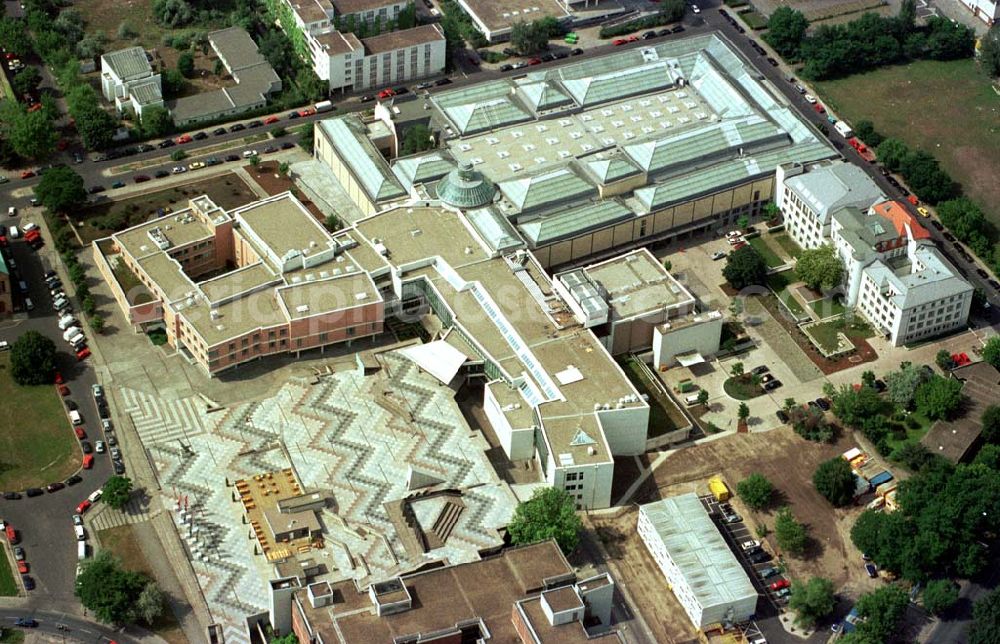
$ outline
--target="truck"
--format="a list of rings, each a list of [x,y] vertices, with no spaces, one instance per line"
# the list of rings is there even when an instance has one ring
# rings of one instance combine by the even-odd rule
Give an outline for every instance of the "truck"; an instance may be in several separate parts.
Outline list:
[[[876,158],[873,152],[862,142],[856,137],[850,137],[848,142],[864,160],[870,163],[874,162]]]
[[[722,479],[718,477],[714,477],[709,480],[709,490],[718,502],[725,502],[729,500],[730,496],[730,492]]]
[[[316,103],[314,107],[316,112],[319,113],[330,111],[333,109],[333,103],[329,100],[324,100]]]
[[[854,134],[852,128],[845,121],[839,120],[834,123],[834,128],[840,135],[846,139],[852,138]]]

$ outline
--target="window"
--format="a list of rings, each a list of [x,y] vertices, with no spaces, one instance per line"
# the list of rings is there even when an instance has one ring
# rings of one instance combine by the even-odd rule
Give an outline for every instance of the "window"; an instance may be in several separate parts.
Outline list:
[[[355,330],[353,327],[349,327],[345,330],[347,337],[351,337],[355,335]]]
[[[578,480],[578,473],[574,472],[573,472],[566,474],[565,480],[568,481],[574,481]]]

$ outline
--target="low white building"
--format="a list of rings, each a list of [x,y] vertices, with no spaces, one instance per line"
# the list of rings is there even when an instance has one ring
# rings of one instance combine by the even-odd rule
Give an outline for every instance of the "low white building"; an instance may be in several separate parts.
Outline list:
[[[896,346],[952,332],[966,325],[971,305],[973,287],[961,277],[930,240],[930,235],[900,203],[887,201],[875,205],[866,212],[853,208],[842,209],[832,216],[831,240],[845,267],[846,303],[855,308]]]
[[[108,53],[101,55],[101,80],[102,92],[106,100],[114,103],[120,114],[131,110],[140,120],[143,109],[152,106],[163,106],[162,87],[160,74],[154,72],[143,47],[132,47]]]
[[[830,240],[831,214],[839,209],[853,205],[864,210],[887,198],[874,182],[859,167],[841,160],[834,160],[808,165],[795,164],[779,165],[776,170],[775,189],[775,203],[783,214],[787,233],[798,245],[805,249],[817,248]]]
[[[960,0],[963,6],[973,13],[974,16],[988,25],[993,26],[1000,18],[1000,2],[993,0]]]
[[[743,568],[725,541],[696,494],[690,493],[663,499],[640,506],[637,530],[648,550],[665,576],[669,586],[696,628],[706,630],[722,625],[744,622],[755,613],[758,594]]]

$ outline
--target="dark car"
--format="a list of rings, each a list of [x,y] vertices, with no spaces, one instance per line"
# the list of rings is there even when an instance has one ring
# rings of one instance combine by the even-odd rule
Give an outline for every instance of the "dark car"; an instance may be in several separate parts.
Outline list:
[[[761,365],[755,368],[750,372],[754,375],[762,375],[769,372],[769,367],[766,365]]]
[[[508,64],[504,64],[499,67],[499,71],[504,72],[510,71],[513,69],[512,65]]]
[[[234,132],[241,131],[245,129],[246,129],[244,125],[240,123],[237,123],[229,127],[229,132]]]
[[[814,400],[818,407],[824,411],[828,411],[831,409],[831,405],[830,401],[826,398],[822,397]]]
[[[376,99],[375,98],[375,97],[371,95],[364,95],[360,97],[359,101],[364,103],[366,102],[370,102]]]
[[[221,164],[222,162],[221,160],[215,157],[211,157],[205,160],[205,164],[208,166],[213,166]]]
[[[263,125],[262,121],[258,120],[254,120],[247,123],[247,127],[251,128],[255,128],[259,127]]]
[[[195,140],[202,140],[207,139],[209,135],[205,132],[204,131],[194,134],[192,138]]]
[[[789,415],[783,410],[779,410],[775,413],[780,422],[784,423],[788,423],[790,419]]]
[[[81,447],[84,454],[91,454],[93,451],[93,447],[89,441],[83,440],[81,443]]]
[[[943,231],[943,225],[937,220],[932,219],[931,224],[935,229],[939,231]]]
[[[988,281],[989,285],[996,290],[1000,290],[1000,282],[994,279],[992,279]]]
[[[64,482],[68,486],[72,486],[77,484],[81,482],[82,478],[77,475],[72,475]]]
[[[767,391],[772,391],[782,386],[781,380],[773,380],[766,383],[762,387]]]
[[[225,157],[225,161],[230,162],[237,161],[240,159],[239,155],[234,154],[230,154]]]
[[[510,47],[505,47],[502,51],[503,54],[507,56],[517,56],[519,55],[519,51]]]
[[[141,174],[139,175],[134,175],[132,180],[136,183],[141,183],[146,182],[151,180],[150,176]]]
[[[88,190],[88,194],[95,194],[103,192],[106,190],[104,186],[100,185],[91,186]]]
[[[393,89],[396,95],[401,95],[405,94],[409,92],[408,88],[404,86],[401,86]]]
[[[120,461],[114,461],[113,466],[114,471],[116,475],[121,475],[125,473],[125,468],[124,464]]]
[[[656,31],[651,30],[643,33],[641,37],[643,40],[650,39],[657,37],[657,35]]]
[[[767,62],[776,68],[779,64],[777,60],[776,60],[772,57],[767,57]]]
[[[17,500],[22,498],[21,494],[17,492],[10,491],[3,494],[4,499],[9,500]]]
[[[278,148],[274,146],[269,146],[265,148],[264,147],[263,153],[268,154],[273,153],[278,151]]]
[[[220,136],[224,135],[228,132],[227,131],[225,127],[219,127],[213,131],[213,135],[216,136]]]
[[[748,557],[748,561],[754,564],[763,563],[772,560],[772,555],[768,552],[764,550],[759,551],[754,553]]]
[[[25,590],[33,590],[35,587],[35,583],[32,577],[28,575],[22,575],[21,577]]]
[[[291,119],[295,119],[299,118],[299,114],[298,111],[294,111],[289,113],[287,118]]]
[[[949,232],[946,231],[943,233],[943,237],[950,242],[954,242],[955,241],[955,237]]]
[[[452,83],[451,79],[447,78],[442,78],[435,81],[435,85],[438,86],[442,86],[447,85]]]
[[[153,145],[146,143],[137,146],[138,152],[142,153],[151,151],[155,149]]]
[[[176,143],[171,139],[166,139],[157,144],[158,148],[162,149],[174,146]]]
[[[582,49],[580,48],[575,48],[570,52],[572,56],[575,56],[580,55],[584,53]]]
[[[880,379],[876,379],[873,384],[874,389],[879,393],[883,392],[887,389],[887,385],[884,381]]]
[[[988,279],[988,274],[985,270],[981,268],[977,268],[976,271],[977,275],[983,279]]]
[[[15,621],[15,626],[27,628],[34,628],[38,626],[38,622],[34,619],[21,617]]]
[[[124,182],[119,180],[120,181],[117,181],[112,184],[112,188],[115,189],[121,188],[125,186]]]
[[[290,149],[295,147],[295,144],[289,141],[287,141],[283,143],[282,142],[281,149],[285,150]]]
[[[28,488],[25,493],[29,497],[35,497],[40,496],[44,493],[42,489],[38,488]]]
[[[170,175],[169,171],[165,170],[166,169],[162,169],[155,172],[154,177],[157,178],[162,178],[166,177]]]
[[[656,33],[657,36],[661,37],[670,35],[671,31],[669,28],[665,28],[658,31]]]
[[[680,33],[685,31],[685,29],[682,25],[678,24],[671,28],[671,33]]]
[[[45,489],[50,493],[52,493],[61,490],[65,488],[65,484],[61,482],[55,482],[49,484]]]

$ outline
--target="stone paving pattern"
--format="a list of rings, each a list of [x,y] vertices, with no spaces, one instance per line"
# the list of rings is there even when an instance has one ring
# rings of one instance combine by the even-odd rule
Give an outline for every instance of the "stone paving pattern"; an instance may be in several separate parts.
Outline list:
[[[478,559],[478,551],[502,544],[497,530],[508,522],[517,501],[507,485],[498,479],[485,454],[486,440],[468,427],[454,399],[454,393],[398,353],[382,354],[385,370],[368,378],[353,370],[334,373],[313,384],[301,379],[288,380],[272,397],[207,413],[203,401],[193,398],[169,401],[133,390],[121,392],[167,495],[187,498],[188,510],[166,498],[216,622],[224,625],[226,642],[246,642],[242,618],[267,609],[266,580],[275,574],[262,555],[254,555],[254,541],[226,482],[292,466],[307,492],[325,491],[333,502],[321,514],[327,546],[313,556],[326,564],[335,577],[354,577],[363,584],[380,580],[436,559],[456,563]],[[443,546],[421,556],[408,555],[383,504],[412,495],[406,483],[410,466],[443,481],[441,488],[460,490],[465,507]],[[442,504],[430,498],[414,504],[418,522],[429,531]]]

